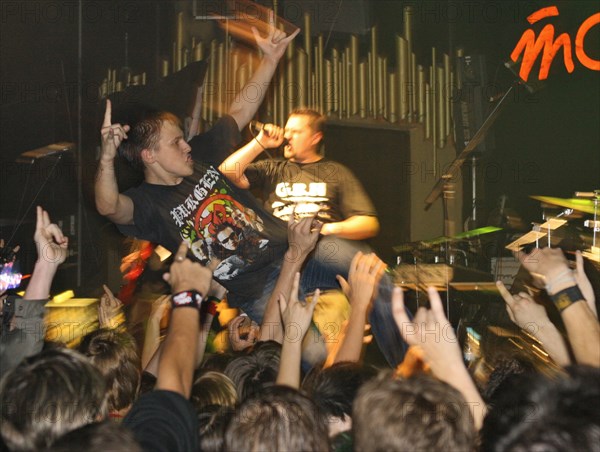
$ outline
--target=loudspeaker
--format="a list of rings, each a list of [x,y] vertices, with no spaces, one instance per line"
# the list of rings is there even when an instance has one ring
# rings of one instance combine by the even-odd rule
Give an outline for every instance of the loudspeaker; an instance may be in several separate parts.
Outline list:
[[[491,96],[496,94],[488,83],[485,57],[481,55],[473,55],[456,58],[456,82],[458,98],[453,102],[454,108],[453,114],[455,129],[457,151],[461,152],[482,124],[491,109],[492,104],[489,100]],[[485,139],[477,146],[476,150],[482,153],[489,152],[494,146],[493,130],[488,130]]]
[[[324,141],[325,157],[340,162],[349,168],[363,185],[375,206],[381,226],[380,235],[368,241],[380,257],[389,264],[395,264],[397,254],[392,248],[403,243],[434,238],[443,234],[443,211],[440,198],[425,212],[425,199],[441,175],[443,170],[456,155],[455,147],[447,144],[445,148],[437,150],[437,159],[432,159],[431,140],[425,140],[422,127],[411,125],[395,125],[359,120],[337,120],[329,118],[327,122]],[[456,181],[455,208],[450,214],[452,221],[458,221],[462,207],[462,185]]]

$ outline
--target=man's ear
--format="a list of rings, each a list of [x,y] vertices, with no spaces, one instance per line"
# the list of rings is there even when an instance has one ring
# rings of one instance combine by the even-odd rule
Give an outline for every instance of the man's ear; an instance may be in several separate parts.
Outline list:
[[[150,149],[145,148],[141,152],[141,158],[144,164],[146,165],[154,163],[156,159],[155,157],[155,153]]]
[[[313,135],[312,140],[312,145],[315,146],[316,146],[322,141],[323,137],[323,132],[317,132]]]

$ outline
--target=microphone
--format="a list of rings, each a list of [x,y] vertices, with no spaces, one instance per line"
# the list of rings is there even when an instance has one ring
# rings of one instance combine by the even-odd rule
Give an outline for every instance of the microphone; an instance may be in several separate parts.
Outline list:
[[[252,120],[249,124],[249,127],[252,132],[258,133],[264,129],[265,124],[261,122],[256,120]]]
[[[250,129],[253,134],[257,134],[264,130],[266,124],[256,120],[252,120],[249,124]],[[278,147],[283,147],[287,145],[290,141],[288,139],[284,137],[282,142],[280,146]],[[266,133],[268,135],[269,135],[267,131]]]

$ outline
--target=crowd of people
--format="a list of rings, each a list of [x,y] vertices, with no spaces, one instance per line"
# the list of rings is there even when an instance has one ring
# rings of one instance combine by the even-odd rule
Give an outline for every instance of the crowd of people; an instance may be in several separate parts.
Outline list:
[[[133,124],[112,123],[112,104],[107,101],[96,190],[96,206],[126,234],[157,243],[172,251],[171,265],[163,277],[171,290],[154,301],[142,341],[135,339],[124,305],[106,288],[98,309],[99,329],[84,336],[75,349],[44,342],[43,312],[57,268],[67,257],[68,241],[43,207],[38,207],[34,239],[39,256],[24,296],[14,301],[14,311],[3,313],[1,345],[2,378],[0,386],[2,448],[12,451],[46,450],[267,451],[409,451],[450,450],[455,451],[600,450],[600,334],[594,290],[585,275],[581,254],[573,271],[560,249],[544,248],[517,256],[553,305],[544,308],[529,292],[510,293],[501,282],[497,286],[512,322],[535,338],[555,365],[553,373],[542,373],[519,357],[506,355],[483,381],[473,377],[435,287],[428,288],[429,307],[420,307],[413,316],[405,307],[403,289],[394,286],[384,263],[360,240],[378,233],[377,215],[359,183],[343,165],[325,160],[317,151],[323,135],[321,115],[306,108],[292,113],[284,129],[269,124],[239,150],[240,131],[254,117],[261,101],[238,95],[226,114],[206,133],[185,140],[177,118],[166,112],[150,112]],[[264,58],[249,83],[266,87],[292,38],[271,25],[267,38],[253,31]],[[229,351],[206,353],[224,299],[243,314],[228,323]],[[113,162],[119,153],[145,174],[140,186],[120,194]],[[369,328],[389,364],[378,369],[364,362],[365,335]],[[266,148],[284,145],[284,160],[252,162]],[[266,201],[260,203],[247,191],[250,187],[262,190]],[[548,309],[559,315],[562,325],[551,323]],[[161,322],[168,312],[167,333],[161,338]]]
[[[361,450],[479,450],[502,451],[549,450],[598,450],[600,442],[600,369],[600,333],[593,290],[580,267],[571,271],[561,249],[543,248],[520,256],[521,262],[543,285],[566,328],[565,338],[549,320],[545,309],[528,293],[511,294],[501,283],[497,283],[512,321],[536,336],[556,365],[554,374],[541,374],[533,365],[513,356],[498,362],[484,387],[474,381],[436,289],[428,288],[430,308],[420,308],[412,319],[405,310],[402,288],[394,288],[390,299],[395,323],[411,349],[397,368],[378,369],[363,362],[365,327],[385,265],[373,254],[356,253],[343,287],[353,309],[324,361],[303,371],[302,340],[310,332],[313,313],[321,295],[318,289],[309,299],[299,297],[300,271],[318,242],[322,225],[314,216],[288,220],[288,246],[281,274],[265,309],[264,321],[249,339],[230,333],[231,351],[205,355],[206,343],[222,289],[212,280],[217,261],[206,267],[187,258],[188,244],[182,242],[165,277],[172,293],[156,304],[171,312],[165,341],[159,341],[160,328],[153,328],[149,319],[145,343],[140,346],[127,330],[123,307],[113,295],[102,297],[99,307],[99,329],[86,335],[75,350],[56,344],[44,344],[42,329],[31,326],[42,321],[39,309],[19,309],[21,305],[37,306],[46,299],[56,269],[66,257],[67,241],[40,206],[34,240],[40,255],[30,282],[11,319],[3,323],[0,398],[2,409],[1,437],[6,450],[159,450],[166,451]],[[141,356],[150,356],[143,365]]]

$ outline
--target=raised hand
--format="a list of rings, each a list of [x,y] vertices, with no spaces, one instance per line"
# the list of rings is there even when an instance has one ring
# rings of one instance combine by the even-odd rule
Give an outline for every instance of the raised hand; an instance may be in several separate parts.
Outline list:
[[[64,262],[68,254],[68,237],[65,237],[59,227],[55,224],[51,222],[48,213],[39,206],[37,206],[37,214],[36,229],[34,235],[34,241],[36,245],[38,257],[38,262],[42,261],[48,263],[58,266]]]
[[[340,274],[336,277],[343,291],[350,301],[353,307],[361,307],[366,309],[370,304],[372,299],[376,297],[377,287],[387,265],[373,253],[365,254],[359,251],[354,257],[350,265],[349,273],[347,282]]]
[[[121,324],[125,321],[122,311],[123,304],[120,299],[118,299],[106,285],[103,285],[104,293],[99,300],[98,309],[98,313],[99,327],[113,329]]]
[[[123,140],[127,138],[127,133],[130,129],[129,125],[111,124],[112,108],[111,102],[108,98],[106,101],[106,107],[103,124],[101,130],[102,152],[101,159],[114,159],[116,156],[118,146],[119,147]]]
[[[284,130],[280,127],[273,124],[265,124],[263,128],[256,137],[256,139],[260,144],[264,148],[275,148],[279,146],[283,143],[284,135]]]
[[[288,223],[288,239],[289,249],[285,259],[304,259],[314,249],[319,238],[322,223],[316,219],[316,216],[305,217],[298,220],[295,217],[295,210],[290,216]]]
[[[208,293],[211,283],[213,271],[220,262],[216,259],[211,260],[209,267],[205,267],[196,262],[193,262],[186,257],[188,249],[188,243],[182,242],[179,247],[170,268],[169,272],[164,274],[164,278],[170,285],[173,293],[191,290],[195,290],[199,292],[205,297]]]
[[[240,351],[252,346],[256,343],[260,332],[259,326],[245,315],[240,315],[231,320],[228,325],[228,335],[231,347],[235,351]]]
[[[516,325],[534,335],[540,327],[550,322],[544,306],[536,303],[530,295],[524,292],[514,295],[509,292],[501,281],[497,281],[496,285],[502,297],[506,303],[506,308],[510,318]]]
[[[440,297],[435,288],[431,287],[427,288],[431,309],[419,308],[412,322],[405,311],[402,288],[396,287],[393,292],[392,299],[392,308],[394,318],[402,336],[409,345],[417,345],[422,348],[426,363],[430,365],[433,372],[438,378],[444,379],[446,373],[452,368],[459,365],[463,366],[462,354],[454,331],[445,315]]]
[[[543,279],[545,286],[558,279],[560,279],[570,271],[567,261],[561,249],[560,248],[549,248],[535,249],[529,254],[522,252],[517,255],[518,259],[527,270],[534,276]]]
[[[288,45],[300,31],[300,29],[295,30],[291,35],[286,37],[285,33],[275,27],[274,14],[272,10],[269,13],[269,24],[268,35],[264,38],[261,36],[256,27],[252,27],[252,32],[256,41],[256,43],[265,56],[277,61],[282,57]]]
[[[298,300],[298,291],[299,287],[300,273],[296,273],[294,279],[290,295],[289,303],[282,293],[279,297],[279,303],[280,311],[284,327],[285,336],[285,340],[296,341],[302,341],[302,339],[307,332],[310,325],[315,307],[319,299],[320,293],[318,288],[314,293],[311,302],[302,302]]]

